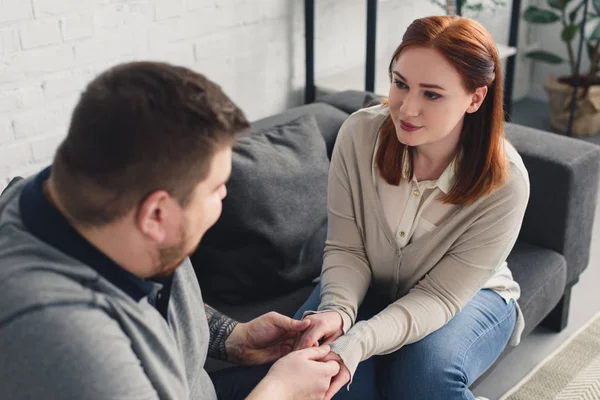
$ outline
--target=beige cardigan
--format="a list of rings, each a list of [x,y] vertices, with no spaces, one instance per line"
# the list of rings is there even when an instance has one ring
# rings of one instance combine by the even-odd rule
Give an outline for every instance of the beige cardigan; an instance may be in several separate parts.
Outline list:
[[[345,334],[332,343],[332,350],[341,356],[353,375],[359,362],[376,355],[392,353],[407,344],[416,342],[445,325],[481,288],[490,288],[502,294],[506,298],[519,298],[519,288],[505,262],[517,238],[529,197],[529,182],[527,172],[518,153],[509,143],[504,146],[511,168],[509,181],[501,188],[469,205],[458,207],[454,214],[429,233],[400,249],[386,220],[372,178],[372,159],[379,129],[388,113],[386,106],[377,106],[357,111],[341,127],[335,146],[330,167],[328,194],[328,230],[321,281],[321,301],[319,311],[337,311],[342,315]],[[389,306],[369,320],[356,323],[357,311],[370,285],[390,300]],[[518,344],[524,324],[520,310],[510,344]]]

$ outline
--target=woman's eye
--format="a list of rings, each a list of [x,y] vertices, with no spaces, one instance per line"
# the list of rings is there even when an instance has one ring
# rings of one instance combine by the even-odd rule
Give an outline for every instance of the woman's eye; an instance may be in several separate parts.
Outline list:
[[[427,91],[424,93],[427,98],[431,100],[435,100],[441,97],[439,94],[433,92]]]
[[[403,82],[399,80],[395,80],[394,82],[397,87],[401,89],[404,89],[409,87]]]

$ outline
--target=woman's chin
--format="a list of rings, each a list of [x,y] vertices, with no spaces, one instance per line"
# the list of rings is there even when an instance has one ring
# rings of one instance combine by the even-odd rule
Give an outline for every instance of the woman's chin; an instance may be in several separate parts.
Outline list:
[[[412,147],[417,145],[419,144],[417,140],[408,133],[404,132],[403,132],[398,133],[397,131],[397,138],[400,143],[406,146]]]

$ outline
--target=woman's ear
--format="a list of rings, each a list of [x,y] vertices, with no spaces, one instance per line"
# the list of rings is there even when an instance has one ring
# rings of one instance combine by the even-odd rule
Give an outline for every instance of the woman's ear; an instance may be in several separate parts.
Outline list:
[[[166,239],[167,231],[167,224],[169,216],[169,209],[168,204],[171,196],[164,190],[159,190],[147,196],[143,202],[139,206],[136,218],[136,227],[146,236],[156,242],[161,243]]]
[[[471,103],[465,112],[469,113],[473,113],[477,111],[480,107],[484,100],[486,96],[488,91],[488,87],[487,86],[484,86],[477,88],[473,94],[471,99]]]

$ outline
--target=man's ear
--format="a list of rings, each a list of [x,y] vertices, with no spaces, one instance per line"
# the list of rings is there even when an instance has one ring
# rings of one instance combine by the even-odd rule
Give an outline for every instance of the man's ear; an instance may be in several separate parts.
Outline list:
[[[167,231],[166,223],[169,217],[170,209],[169,205],[171,198],[169,194],[164,190],[160,190],[149,194],[139,206],[136,218],[136,224],[139,230],[147,237],[156,242],[161,243],[166,239]]]
[[[480,107],[484,100],[488,92],[488,88],[487,86],[483,86],[476,89],[472,96],[471,103],[465,112],[469,113],[473,113],[477,111]]]

